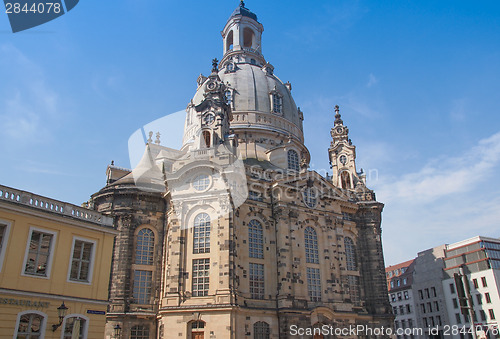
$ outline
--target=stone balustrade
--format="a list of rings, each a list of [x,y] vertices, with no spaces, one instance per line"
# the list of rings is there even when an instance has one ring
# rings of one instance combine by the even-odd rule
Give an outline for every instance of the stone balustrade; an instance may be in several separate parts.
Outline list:
[[[33,208],[58,214],[76,219],[82,220],[104,226],[113,227],[113,218],[105,216],[100,213],[78,206],[31,193],[0,185],[0,201],[7,201],[21,205],[28,206]]]

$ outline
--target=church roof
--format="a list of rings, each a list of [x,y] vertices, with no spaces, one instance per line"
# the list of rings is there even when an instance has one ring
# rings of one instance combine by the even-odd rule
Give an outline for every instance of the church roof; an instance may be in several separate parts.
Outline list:
[[[233,12],[230,18],[228,19],[230,19],[236,16],[245,16],[250,18],[256,21],[258,21],[257,19],[257,15],[246,8],[244,3],[242,0],[239,5]]]

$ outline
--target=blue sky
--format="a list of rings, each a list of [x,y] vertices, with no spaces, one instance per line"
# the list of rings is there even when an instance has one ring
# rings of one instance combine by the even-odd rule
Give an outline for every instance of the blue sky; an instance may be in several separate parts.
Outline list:
[[[383,236],[386,264],[394,264],[414,257],[417,252],[444,243],[452,243],[478,234],[499,237],[500,187],[496,174],[500,168],[500,1],[327,1],[301,2],[256,0],[245,2],[264,25],[263,53],[281,79],[292,83],[295,101],[305,114],[304,124],[306,143],[312,155],[312,169],[328,169],[327,153],[335,103],[340,105],[343,119],[357,148],[357,165],[368,173],[369,185],[386,205],[383,215]],[[127,140],[133,132],[149,122],[185,108],[196,89],[196,77],[210,72],[212,58],[222,56],[221,29],[239,1],[121,1],[83,1],[69,13],[45,25],[12,35],[6,15],[0,15],[0,132],[0,183],[77,204],[85,201],[105,184],[105,169],[112,159],[119,166],[129,167]]]

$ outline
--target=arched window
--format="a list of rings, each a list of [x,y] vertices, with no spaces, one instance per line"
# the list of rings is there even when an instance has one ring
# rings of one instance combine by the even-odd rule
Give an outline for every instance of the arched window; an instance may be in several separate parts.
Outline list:
[[[262,225],[259,221],[255,220],[251,220],[248,225],[249,233],[249,258],[263,258],[263,229]]]
[[[64,329],[62,338],[65,339],[75,339],[73,338],[83,339],[87,337],[86,332],[86,319],[82,316],[74,315],[70,315],[65,318],[64,323]]]
[[[204,334],[206,323],[203,321],[197,320],[199,321],[193,321],[188,324],[188,332],[192,332],[189,338],[196,339],[202,339],[204,338]]]
[[[226,51],[229,51],[233,49],[233,31],[230,31],[226,39]]]
[[[14,337],[17,338],[28,338],[33,339],[42,338],[45,333],[45,326],[46,318],[41,312],[35,311],[26,311],[18,315],[17,328]]]
[[[196,216],[194,221],[193,236],[193,253],[210,253],[210,228],[211,228],[209,215],[205,213],[201,213]]]
[[[254,323],[253,329],[254,335],[254,339],[269,339],[270,337],[270,328],[268,323],[261,321]]]
[[[319,262],[318,251],[318,245],[317,234],[315,230],[311,227],[307,227],[305,230],[305,240],[306,262],[309,263],[313,263],[318,264]]]
[[[316,189],[313,187],[308,187],[304,190],[303,194],[304,202],[308,207],[313,208],[315,207],[317,202],[316,193]]]
[[[133,339],[149,339],[149,328],[143,325],[136,325],[131,328],[130,338]]]
[[[351,189],[351,182],[349,173],[347,171],[343,171],[341,174],[341,185],[343,189]]]
[[[138,233],[137,237],[136,254],[136,258],[135,263],[141,265],[153,265],[154,245],[154,234],[152,230],[148,228],[142,228]]]
[[[247,27],[245,27],[243,33],[243,47],[252,48],[253,44],[254,37],[254,33],[252,29]]]
[[[288,150],[287,155],[288,165],[288,169],[290,170],[299,171],[299,158],[298,153],[294,150]]]
[[[210,132],[208,131],[203,131],[202,136],[203,134],[203,138],[205,145],[205,147],[210,148],[211,143],[211,139]]]
[[[357,270],[356,256],[356,252],[354,243],[352,239],[348,237],[345,237],[344,240],[345,249],[346,257],[346,269],[352,271]]]

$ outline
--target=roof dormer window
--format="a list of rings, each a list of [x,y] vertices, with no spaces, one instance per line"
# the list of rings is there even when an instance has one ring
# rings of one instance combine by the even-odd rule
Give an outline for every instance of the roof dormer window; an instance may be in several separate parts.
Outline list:
[[[273,90],[269,93],[270,95],[271,105],[271,112],[277,114],[283,114],[283,96],[280,94],[275,86]]]

